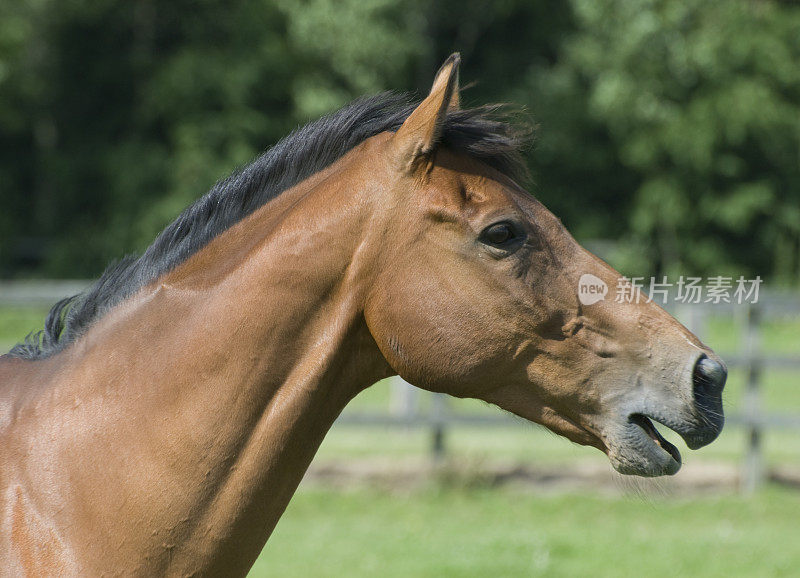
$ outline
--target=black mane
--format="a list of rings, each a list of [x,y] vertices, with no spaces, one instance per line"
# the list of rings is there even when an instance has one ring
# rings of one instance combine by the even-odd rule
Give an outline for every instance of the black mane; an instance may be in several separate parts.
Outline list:
[[[340,110],[297,129],[251,163],[215,185],[209,192],[189,207],[157,237],[141,256],[129,256],[108,267],[99,279],[85,292],[60,301],[49,311],[44,330],[33,333],[10,351],[11,355],[28,359],[44,358],[60,351],[80,337],[88,327],[110,309],[186,260],[215,237],[284,191],[333,163],[354,147],[368,138],[385,131],[396,131],[417,105],[406,94],[384,93],[376,96],[360,98]],[[498,105],[448,112],[441,144],[470,155],[514,178],[524,178],[527,173],[520,151],[528,134],[514,129],[502,116],[503,108]]]

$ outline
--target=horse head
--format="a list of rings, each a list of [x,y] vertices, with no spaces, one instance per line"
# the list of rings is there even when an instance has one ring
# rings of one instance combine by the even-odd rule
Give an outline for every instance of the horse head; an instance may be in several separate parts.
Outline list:
[[[430,93],[394,134],[375,137],[383,159],[380,193],[385,196],[380,221],[380,269],[364,310],[368,327],[391,368],[411,383],[429,390],[485,400],[579,443],[604,450],[617,471],[644,476],[674,474],[681,466],[680,454],[654,427],[653,420],[677,432],[693,450],[717,438],[724,422],[721,397],[727,370],[717,355],[663,309],[634,290],[624,299],[613,298],[613,290],[630,290],[618,272],[577,243],[559,220],[510,176],[469,154],[447,146],[446,123],[458,121],[458,55],[454,55],[440,68]]]

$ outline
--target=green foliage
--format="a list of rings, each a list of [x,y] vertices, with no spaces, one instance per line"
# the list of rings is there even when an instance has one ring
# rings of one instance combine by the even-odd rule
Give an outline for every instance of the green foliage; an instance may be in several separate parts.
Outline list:
[[[771,281],[796,284],[800,277],[800,6],[775,0],[541,0],[467,1],[311,0],[178,0],[174,2],[103,0],[0,0],[0,257],[1,275],[93,276],[111,259],[146,246],[163,226],[214,183],[298,125],[338,107],[358,95],[386,89],[427,89],[436,66],[454,49],[463,52],[463,83],[478,82],[463,95],[466,104],[505,100],[525,105],[539,124],[539,142],[530,157],[535,176],[534,192],[583,240],[610,239],[619,242],[611,260],[627,272],[642,275],[659,272],[761,275]]]
[[[648,260],[664,271],[701,272],[731,269],[750,274],[773,275],[786,283],[800,280],[800,220],[797,211],[800,201],[800,46],[800,7],[786,3],[745,0],[682,1],[676,0],[573,0],[577,32],[563,46],[562,59],[550,73],[560,81],[558,96],[583,92],[587,124],[598,124],[614,151],[615,162],[605,167],[628,175],[636,190],[627,200],[625,237],[649,249]],[[775,240],[783,238],[782,257],[777,254]]]
[[[406,81],[403,74],[412,59],[421,55],[423,45],[422,22],[419,18],[419,3],[414,1],[399,3],[392,0],[374,0],[367,2],[360,0],[277,0],[277,4],[287,20],[286,37],[300,65],[295,70],[289,87],[299,118],[312,119],[344,105],[355,96],[378,92],[393,86],[402,86]]]

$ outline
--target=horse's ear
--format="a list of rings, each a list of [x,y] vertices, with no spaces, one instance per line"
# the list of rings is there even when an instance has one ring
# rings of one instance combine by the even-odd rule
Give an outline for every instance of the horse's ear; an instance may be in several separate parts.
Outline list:
[[[402,170],[413,173],[419,161],[431,153],[440,139],[446,116],[448,110],[455,110],[459,108],[458,85],[458,69],[460,62],[460,54],[454,53],[445,62],[437,73],[430,93],[411,114],[398,130],[393,139],[399,165]]]

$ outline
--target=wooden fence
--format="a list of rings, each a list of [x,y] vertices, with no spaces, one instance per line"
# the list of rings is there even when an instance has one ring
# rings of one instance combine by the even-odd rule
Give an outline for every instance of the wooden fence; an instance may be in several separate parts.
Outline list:
[[[747,434],[741,473],[741,489],[748,494],[755,491],[765,478],[763,443],[765,432],[772,429],[800,429],[800,408],[791,408],[781,412],[765,411],[763,405],[763,377],[765,372],[774,369],[797,370],[799,376],[793,376],[800,388],[800,351],[777,355],[764,351],[760,345],[763,322],[770,319],[800,318],[800,295],[793,293],[770,293],[763,291],[757,304],[669,304],[665,307],[702,339],[707,335],[707,324],[713,318],[726,317],[735,319],[740,326],[742,338],[737,351],[719,352],[731,370],[743,369],[746,376],[743,411],[726,415],[727,426],[745,428]],[[337,423],[357,426],[368,425],[426,428],[430,431],[432,457],[438,461],[444,456],[447,428],[457,424],[481,427],[514,426],[521,422],[502,413],[472,414],[451,410],[447,396],[420,391],[395,377],[391,387],[392,392],[389,407],[382,411],[345,410]],[[29,306],[48,306],[63,297],[80,292],[89,282],[77,281],[42,281],[16,282],[0,281],[0,307]]]
[[[740,477],[742,492],[752,493],[763,483],[766,473],[763,456],[763,440],[765,431],[771,429],[800,429],[800,408],[779,412],[763,410],[763,380],[765,371],[779,369],[800,371],[800,351],[784,354],[772,354],[761,348],[764,320],[794,318],[800,317],[800,295],[784,293],[762,296],[758,303],[740,305],[720,304],[700,306],[678,307],[672,312],[702,339],[706,334],[706,323],[711,316],[733,316],[741,327],[741,337],[739,351],[719,352],[730,370],[743,369],[745,376],[745,386],[743,408],[740,412],[726,415],[726,423],[731,426],[744,427],[746,431],[746,444]],[[793,376],[799,387],[800,378]]]

